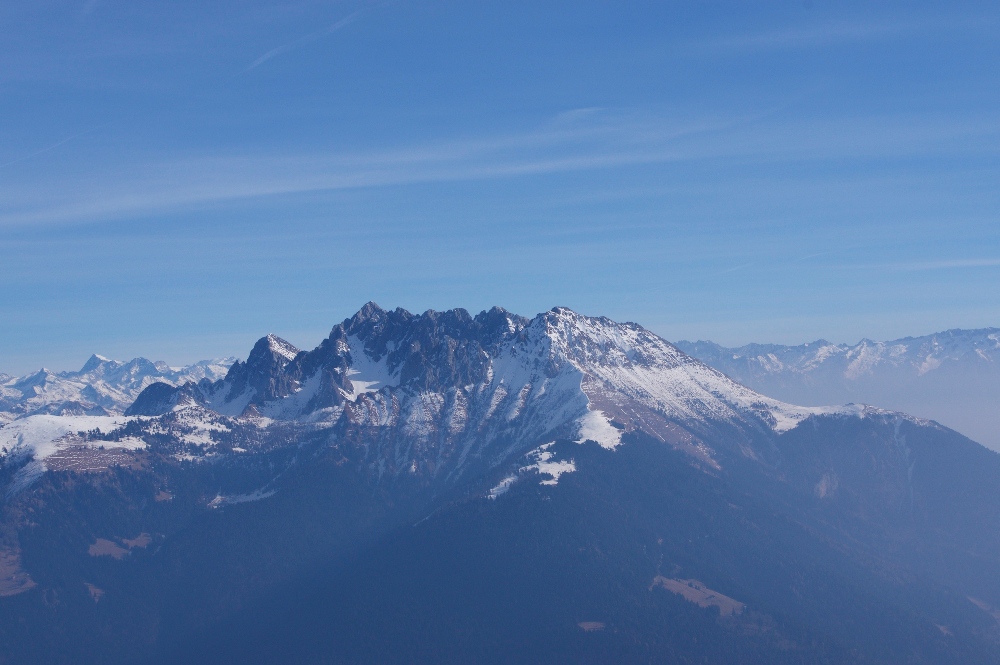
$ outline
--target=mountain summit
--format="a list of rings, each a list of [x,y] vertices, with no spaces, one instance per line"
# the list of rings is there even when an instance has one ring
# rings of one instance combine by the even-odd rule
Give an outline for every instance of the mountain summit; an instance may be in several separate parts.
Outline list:
[[[401,309],[386,311],[369,302],[357,314],[337,325],[316,349],[304,353],[272,334],[257,342],[246,362],[235,362],[224,379],[169,388],[153,385],[137,398],[125,415],[162,415],[182,405],[194,404],[221,415],[235,417],[253,415],[298,423],[325,423],[341,431],[362,428],[393,433],[393,453],[384,450],[377,463],[393,473],[416,467],[434,475],[461,467],[468,458],[502,457],[555,437],[595,441],[607,447],[616,447],[625,433],[641,431],[690,454],[710,466],[718,466],[717,458],[737,452],[709,447],[704,438],[721,430],[741,433],[742,455],[768,456],[767,450],[752,450],[755,434],[786,431],[808,416],[844,411],[840,409],[804,408],[779,402],[745,388],[636,324],[584,316],[561,306],[527,320],[497,307],[474,317],[462,309],[416,315]],[[399,457],[400,439],[413,457]]]

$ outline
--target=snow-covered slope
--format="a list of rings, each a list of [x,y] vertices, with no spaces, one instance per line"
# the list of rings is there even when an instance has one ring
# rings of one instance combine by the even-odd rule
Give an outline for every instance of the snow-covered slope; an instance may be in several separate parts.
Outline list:
[[[1000,412],[995,407],[1000,401],[1000,328],[976,330],[951,330],[931,335],[880,342],[865,339],[855,345],[833,344],[822,340],[797,346],[752,344],[736,348],[726,348],[711,342],[677,342],[677,347],[755,390],[776,398],[802,404],[821,404],[853,402],[872,403],[937,420],[988,446],[1000,451]]]
[[[78,372],[53,372],[46,369],[21,377],[0,376],[0,423],[35,414],[103,416],[121,414],[146,387],[157,381],[175,385],[207,379],[216,380],[224,376],[236,358],[208,360],[184,367],[172,368],[161,362],[152,362],[140,357],[127,362],[113,360],[94,354]]]
[[[81,433],[97,430],[108,433],[126,423],[127,419],[121,416],[96,416],[32,415],[12,422],[0,429],[0,453],[16,455],[27,454],[40,461],[50,456],[58,450],[61,444]],[[137,447],[131,442],[125,442],[128,447]]]

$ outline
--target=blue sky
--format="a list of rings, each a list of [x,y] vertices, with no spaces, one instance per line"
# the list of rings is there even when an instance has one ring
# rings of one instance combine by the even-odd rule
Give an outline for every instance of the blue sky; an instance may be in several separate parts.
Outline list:
[[[271,331],[309,348],[368,300],[417,311],[463,307],[476,312],[496,303],[528,316],[556,305],[643,324],[669,339],[706,338],[726,343],[889,338],[950,328],[1000,326],[1000,9],[993,3],[304,2],[16,2],[0,4],[0,368],[20,374],[38,367],[78,368],[92,351],[123,358],[141,355],[174,363],[247,352],[255,339]]]

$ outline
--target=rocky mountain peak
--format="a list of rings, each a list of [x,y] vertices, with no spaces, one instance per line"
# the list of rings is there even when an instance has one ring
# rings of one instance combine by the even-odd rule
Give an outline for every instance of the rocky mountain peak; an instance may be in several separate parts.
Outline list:
[[[373,301],[368,301],[349,321],[354,325],[360,325],[369,322],[376,324],[384,320],[388,313]]]
[[[48,369],[43,367],[38,371],[20,378],[15,381],[13,385],[14,388],[25,392],[35,388],[41,388],[57,378],[55,374]]]
[[[333,427],[363,427],[390,432],[423,451],[411,464],[436,456],[435,475],[450,464],[457,468],[469,454],[484,455],[501,441],[516,448],[537,443],[546,436],[582,437],[614,448],[624,432],[639,430],[669,443],[712,465],[718,462],[706,448],[699,448],[694,434],[723,426],[747,431],[784,431],[817,411],[796,407],[757,394],[707,367],[636,323],[617,323],[605,317],[587,317],[565,307],[554,308],[529,320],[496,307],[472,317],[464,308],[415,315],[402,309],[387,311],[370,304],[334,328],[330,336],[312,351],[300,352],[282,339],[269,335],[258,342],[245,363],[235,363],[224,381],[179,389],[195,403],[227,416],[256,415],[291,422],[326,422]],[[159,387],[148,403],[163,406],[189,403]],[[386,468],[400,469],[404,461],[393,459]]]
[[[257,341],[244,363],[237,362],[229,372],[242,371],[236,366],[245,366],[254,371],[268,374],[287,365],[300,352],[297,348],[285,340],[273,334],[268,334]]]
[[[93,371],[109,363],[114,363],[115,361],[97,354],[93,354],[86,362],[79,371],[79,374],[85,374]]]
[[[123,413],[144,389],[156,382],[164,383],[168,388],[205,379],[214,380],[224,375],[235,360],[229,358],[203,361],[187,367],[173,368],[162,362],[153,363],[144,358],[135,358],[127,362],[116,361],[94,353],[79,371],[52,372],[46,369],[18,378],[10,377],[0,380],[0,422],[41,414],[69,414],[102,415]]]
[[[293,359],[299,353],[299,349],[285,340],[273,334],[268,334],[262,341],[266,341],[267,348],[274,356],[283,358],[289,361]]]
[[[257,341],[245,362],[237,362],[232,365],[225,379],[230,400],[238,398],[245,402],[273,400],[289,395],[298,385],[294,376],[283,371],[295,358],[299,352],[297,348],[285,340],[273,334],[268,334]]]

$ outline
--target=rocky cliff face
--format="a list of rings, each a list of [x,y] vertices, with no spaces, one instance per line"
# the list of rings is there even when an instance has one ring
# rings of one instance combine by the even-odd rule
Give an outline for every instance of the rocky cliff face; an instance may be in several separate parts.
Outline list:
[[[722,456],[768,459],[774,450],[760,441],[790,428],[806,417],[837,410],[800,408],[757,394],[698,361],[638,325],[584,316],[559,307],[528,320],[497,308],[473,317],[462,309],[416,315],[398,309],[389,313],[371,302],[351,318],[339,324],[315,350],[302,352],[272,335],[259,340],[245,362],[236,362],[223,380],[173,387],[154,385],[141,394],[126,415],[159,415],[191,405],[231,418],[263,417],[267,420],[329,428],[333,436],[365,439],[371,465],[379,475],[407,473],[433,477],[462,473],[467,461],[490,465],[556,438],[589,439],[613,449],[625,433],[641,431],[683,451],[710,467],[718,467]],[[707,443],[724,431],[733,435],[729,446]]]

